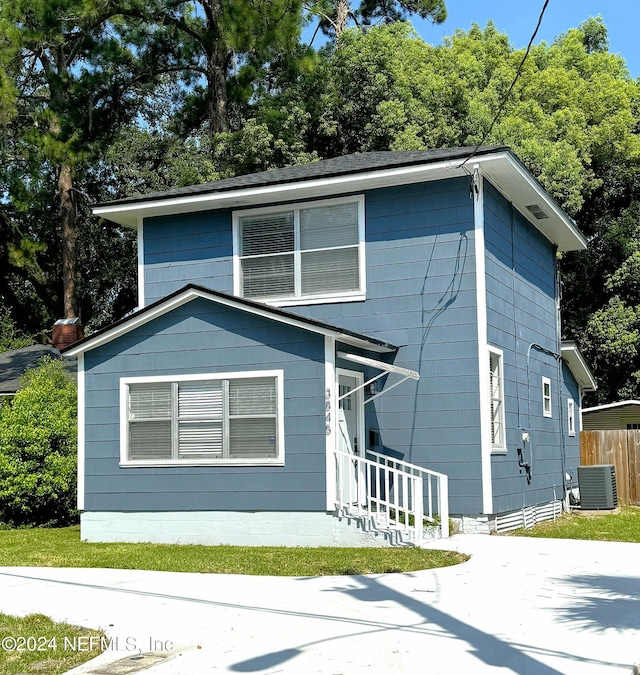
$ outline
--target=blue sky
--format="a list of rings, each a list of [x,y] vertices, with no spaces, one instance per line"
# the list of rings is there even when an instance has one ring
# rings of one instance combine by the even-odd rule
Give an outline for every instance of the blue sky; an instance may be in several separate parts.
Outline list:
[[[558,35],[578,26],[590,16],[602,16],[609,33],[609,51],[621,55],[625,60],[632,77],[640,77],[640,50],[639,46],[640,0],[550,0],[534,44],[544,41],[551,42]],[[483,28],[490,18],[499,30],[506,33],[515,48],[525,48],[536,25],[544,0],[446,0],[448,18],[443,24],[436,26],[427,22],[414,20],[413,24],[426,42],[438,46],[444,36],[451,35],[458,28],[468,30],[475,21]]]

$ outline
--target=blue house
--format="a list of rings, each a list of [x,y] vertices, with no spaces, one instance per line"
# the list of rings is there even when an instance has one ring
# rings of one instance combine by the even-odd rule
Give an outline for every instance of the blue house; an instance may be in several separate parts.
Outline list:
[[[359,154],[102,204],[94,212],[138,232],[139,308],[134,314],[70,347],[64,354],[79,358],[79,504],[83,540],[310,545],[421,543],[424,522],[436,527],[450,516],[466,531],[500,530],[556,515],[572,485],[578,463],[581,396],[596,385],[575,344],[561,342],[557,253],[586,248],[583,235],[507,147]]]

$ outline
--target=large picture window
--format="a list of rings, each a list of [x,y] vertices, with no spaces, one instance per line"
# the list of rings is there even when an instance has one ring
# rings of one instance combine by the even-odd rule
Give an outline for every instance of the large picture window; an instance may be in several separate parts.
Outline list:
[[[121,381],[122,415],[123,436],[121,461],[125,464],[159,465],[180,463],[195,464],[223,463],[230,464],[264,464],[283,463],[281,373],[270,371],[262,373],[243,373],[212,376],[183,377],[125,378]]]
[[[283,304],[294,304],[302,300],[311,302],[362,299],[365,291],[364,266],[364,199],[351,197],[303,204],[288,208],[278,207],[234,213],[235,269],[235,291],[237,295]]]
[[[489,390],[491,425],[491,442],[493,451],[506,451],[505,424],[504,397],[504,384],[502,354],[499,350],[490,349],[489,354]]]

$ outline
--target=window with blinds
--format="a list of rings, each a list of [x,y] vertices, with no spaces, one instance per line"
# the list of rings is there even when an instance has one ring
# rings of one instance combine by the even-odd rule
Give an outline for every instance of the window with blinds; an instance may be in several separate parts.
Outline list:
[[[491,437],[492,449],[497,450],[504,450],[506,447],[505,436],[505,425],[503,379],[502,354],[499,352],[490,350],[489,355],[489,391],[491,426]]]
[[[237,288],[242,297],[276,300],[315,298],[357,295],[364,292],[363,228],[363,198],[349,198],[311,204],[285,210],[271,209],[235,214],[234,218],[239,265]]]
[[[151,382],[132,381],[125,383],[127,435],[126,461],[137,463],[188,463],[231,462],[248,463],[279,459],[281,442],[278,436],[278,376],[246,376],[233,377]]]

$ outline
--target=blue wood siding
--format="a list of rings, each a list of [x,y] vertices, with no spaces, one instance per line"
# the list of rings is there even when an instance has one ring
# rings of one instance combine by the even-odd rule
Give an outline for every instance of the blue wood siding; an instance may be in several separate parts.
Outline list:
[[[381,338],[401,346],[394,363],[420,371],[420,381],[409,381],[366,406],[366,428],[378,430],[378,447],[450,477],[450,505],[452,514],[478,514],[482,509],[479,395],[478,350],[473,205],[466,178],[365,191],[367,301],[290,307],[296,313]],[[561,495],[563,466],[574,463],[577,441],[566,437],[566,392],[575,389],[575,382],[552,354],[559,352],[555,303],[555,254],[552,245],[490,185],[485,183],[487,317],[489,344],[504,350],[508,454],[492,457],[494,512],[501,512],[551,500],[554,486]],[[191,282],[232,293],[232,211],[223,210],[145,220],[145,293],[148,304]],[[532,441],[525,450],[531,455],[533,474],[531,486],[518,466],[516,449],[522,445],[522,429],[530,430]],[[541,376],[549,377],[552,383],[553,418],[542,417]],[[253,356],[229,345],[221,360],[248,366]],[[200,337],[193,334],[195,362],[183,354],[185,372],[198,362],[207,339],[205,330]],[[283,332],[278,328],[265,326],[259,340],[271,345]],[[287,436],[287,470],[304,470],[301,453],[291,458]],[[274,508],[280,498],[276,478],[263,495]],[[315,389],[303,378],[298,392],[314,405]],[[303,434],[305,419],[288,420],[288,433]],[[149,351],[144,358],[160,369],[167,355],[155,356]],[[313,498],[296,500],[295,504],[321,504],[320,495]],[[126,350],[121,357],[130,369],[136,362],[135,356],[126,362]],[[353,363],[337,364],[354,370]],[[323,470],[319,456],[313,460]]]
[[[550,501],[563,496],[563,478],[568,461],[575,462],[576,439],[567,437],[567,388],[577,391],[575,381],[558,356],[560,350],[556,301],[556,258],[554,246],[537,230],[492,186],[485,188],[485,224],[488,342],[504,351],[505,402],[507,437],[507,454],[492,456],[494,511],[499,513]],[[543,416],[542,377],[550,378],[551,387],[552,417]],[[518,464],[518,448],[523,449],[525,461],[531,463],[531,484],[527,482],[526,473]],[[523,431],[529,431],[531,441],[523,442]]]
[[[325,509],[324,339],[320,336],[204,300],[195,300],[86,354],[86,443],[85,447],[86,479],[85,508],[89,511],[279,510],[317,511]],[[119,383],[121,377],[232,372],[275,369],[284,370],[285,467],[194,467],[180,466],[156,468],[120,467],[119,414]]]
[[[366,302],[317,305],[295,308],[296,312],[387,340],[401,346],[394,363],[421,372],[420,381],[408,381],[366,406],[366,422],[369,429],[379,430],[380,446],[372,449],[387,451],[430,469],[446,473],[450,478],[450,505],[453,513],[478,513],[482,510],[481,457],[479,432],[479,410],[473,207],[467,179],[455,179],[365,192],[367,289]],[[389,376],[390,383],[398,376]]]
[[[152,218],[144,220],[144,277],[145,301],[147,305],[163,298],[189,283],[194,283],[219,291],[231,293],[233,289],[232,260],[232,232],[230,211],[224,210]]]

